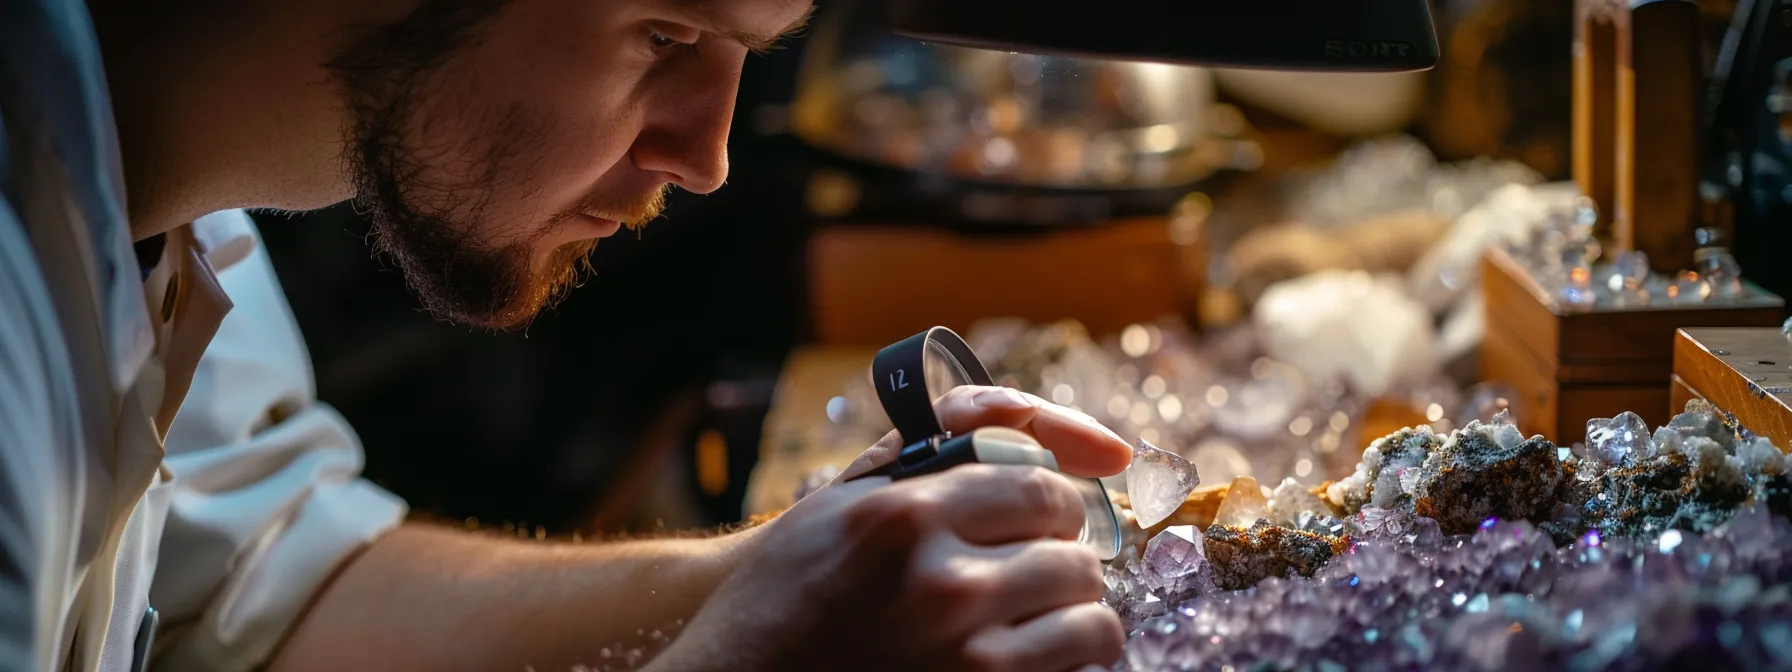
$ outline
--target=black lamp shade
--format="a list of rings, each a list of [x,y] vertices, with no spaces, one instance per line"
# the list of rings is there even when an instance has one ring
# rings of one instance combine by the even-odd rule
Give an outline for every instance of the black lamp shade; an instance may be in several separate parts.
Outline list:
[[[959,46],[1006,51],[1237,68],[1343,72],[1394,72],[1430,69],[1438,61],[1438,45],[1428,0],[885,0],[885,29],[904,37]]]

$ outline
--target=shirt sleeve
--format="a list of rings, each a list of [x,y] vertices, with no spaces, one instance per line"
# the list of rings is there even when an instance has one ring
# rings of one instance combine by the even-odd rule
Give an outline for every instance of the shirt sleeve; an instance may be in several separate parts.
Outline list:
[[[46,390],[49,386],[44,334],[33,328],[37,321],[54,318],[32,272],[36,263],[28,252],[30,244],[4,197],[0,193],[0,670],[29,670],[49,664],[37,651],[40,571],[45,517],[40,509],[51,494],[43,491],[45,460],[59,444]]]
[[[171,503],[150,598],[163,617],[155,668],[174,670],[247,670],[263,666],[312,598],[341,564],[402,521],[408,510],[401,500],[360,477],[364,456],[358,439],[342,415],[317,400],[311,365],[294,318],[247,214],[232,210],[195,223],[195,231],[238,231],[255,245],[222,244],[229,258],[217,277],[234,304],[202,359],[187,397],[169,431],[165,464],[174,475]]]

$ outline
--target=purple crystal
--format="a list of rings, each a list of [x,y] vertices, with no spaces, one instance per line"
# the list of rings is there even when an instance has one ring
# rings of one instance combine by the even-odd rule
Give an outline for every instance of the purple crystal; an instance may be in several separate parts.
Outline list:
[[[1412,524],[1404,538],[1404,542],[1416,551],[1430,553],[1440,549],[1444,540],[1444,536],[1438,523],[1433,519],[1420,517],[1414,519]]]
[[[1352,520],[1353,525],[1352,536],[1376,539],[1396,538],[1407,534],[1414,520],[1410,515],[1399,510],[1370,506],[1366,506]]]
[[[1187,577],[1230,576],[1223,591],[1206,584],[1193,598],[1162,597],[1147,588],[1128,593],[1139,607],[1121,611],[1130,627],[1168,601],[1176,608],[1149,621],[1128,644],[1127,663],[1132,671],[1197,669],[1384,670],[1433,669],[1491,670],[1670,669],[1690,661],[1707,661],[1715,668],[1773,669],[1792,653],[1792,527],[1771,505],[1790,478],[1734,422],[1714,409],[1695,406],[1666,429],[1671,451],[1632,449],[1609,469],[1585,460],[1575,465],[1577,477],[1556,491],[1542,517],[1506,513],[1461,521],[1468,534],[1449,537],[1438,520],[1416,516],[1411,506],[1362,506],[1340,524],[1320,511],[1278,505],[1276,521],[1314,532],[1332,523],[1349,527],[1349,550],[1331,556],[1309,579],[1274,570],[1245,578],[1237,563],[1263,561],[1278,544],[1323,540],[1261,523],[1249,529],[1218,527],[1205,536],[1208,564]],[[1385,473],[1398,474],[1405,456],[1397,446],[1384,442],[1364,456],[1376,469],[1363,469],[1365,490],[1379,490]],[[1154,551],[1163,558],[1189,560],[1196,530],[1161,540]],[[1476,450],[1493,451],[1505,438],[1489,423]],[[1746,506],[1738,493],[1758,493]],[[1475,468],[1468,459],[1454,468]]]
[[[1202,533],[1192,525],[1170,526],[1150,540],[1145,551],[1142,576],[1147,586],[1160,591],[1173,590],[1205,567],[1206,563],[1202,547]]]

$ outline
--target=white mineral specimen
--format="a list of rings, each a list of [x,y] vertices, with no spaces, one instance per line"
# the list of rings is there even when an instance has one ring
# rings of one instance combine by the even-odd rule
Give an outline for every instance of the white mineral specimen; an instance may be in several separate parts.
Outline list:
[[[1291,527],[1297,526],[1299,514],[1305,511],[1325,513],[1326,508],[1323,502],[1305,486],[1291,478],[1286,478],[1275,488],[1268,505],[1270,522],[1280,525]]]
[[[1739,442],[1734,458],[1736,466],[1745,474],[1753,476],[1760,475],[1777,475],[1784,472],[1786,456],[1767,439],[1758,436],[1749,441]]]
[[[1434,356],[1434,327],[1431,312],[1405,294],[1404,283],[1390,277],[1376,278],[1365,272],[1325,271],[1278,283],[1265,291],[1254,308],[1254,321],[1263,331],[1267,355],[1321,379],[1341,377],[1370,397],[1379,396],[1401,382],[1422,379],[1434,373],[1439,365]]]

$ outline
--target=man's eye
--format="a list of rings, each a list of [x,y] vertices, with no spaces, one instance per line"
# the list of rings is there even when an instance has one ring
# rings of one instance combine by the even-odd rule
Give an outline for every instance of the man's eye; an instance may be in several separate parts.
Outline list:
[[[650,32],[649,38],[650,43],[654,49],[663,51],[670,50],[681,50],[694,48],[694,44],[681,41],[657,32]]]

